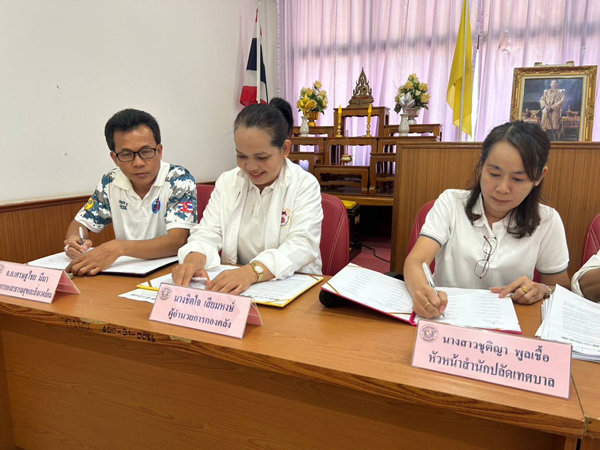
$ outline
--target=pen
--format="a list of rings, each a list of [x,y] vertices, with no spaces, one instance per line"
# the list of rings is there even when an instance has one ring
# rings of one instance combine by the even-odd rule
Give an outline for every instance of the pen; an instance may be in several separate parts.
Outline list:
[[[155,291],[158,292],[159,290],[159,288],[152,287],[143,285],[137,285],[136,287],[140,289],[147,290]]]
[[[83,227],[80,226],[79,229],[80,245],[83,246],[84,242],[84,234]]]
[[[425,276],[429,285],[434,291],[437,296],[438,292],[434,283],[432,273],[431,273],[429,265],[425,263],[422,264],[422,265]],[[440,317],[444,318],[444,313],[443,315],[442,313]]]

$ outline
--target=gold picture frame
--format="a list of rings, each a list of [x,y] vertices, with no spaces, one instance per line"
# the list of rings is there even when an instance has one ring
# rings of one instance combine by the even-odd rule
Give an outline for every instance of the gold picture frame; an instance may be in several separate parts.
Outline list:
[[[592,141],[597,72],[597,66],[573,66],[557,65],[555,66],[540,66],[514,69],[513,86],[510,117],[511,121],[518,120],[540,124],[552,141]]]

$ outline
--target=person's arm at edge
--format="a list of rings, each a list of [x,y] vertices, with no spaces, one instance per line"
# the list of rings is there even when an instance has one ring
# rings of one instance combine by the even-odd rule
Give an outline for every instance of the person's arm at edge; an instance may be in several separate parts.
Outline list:
[[[588,271],[583,274],[579,280],[579,286],[582,293],[585,298],[594,302],[600,302],[600,268],[596,268]]]

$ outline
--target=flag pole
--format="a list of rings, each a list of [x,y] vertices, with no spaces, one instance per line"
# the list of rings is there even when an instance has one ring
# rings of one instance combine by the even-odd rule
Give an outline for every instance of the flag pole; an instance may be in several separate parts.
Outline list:
[[[261,89],[261,44],[260,21],[259,11],[260,7],[260,0],[258,0],[257,10],[256,17],[256,23],[257,49],[257,65],[256,63],[257,71],[256,69],[257,77],[257,86],[256,103],[259,104],[261,103],[260,99]]]
[[[460,105],[459,126],[459,142],[462,142],[463,128],[464,102],[465,90],[466,69],[467,51],[470,49],[467,49],[467,32],[471,30],[466,29],[467,18],[470,13],[469,0],[464,0],[463,11],[466,3],[466,13],[464,19],[465,23],[463,41],[463,68],[461,82],[461,101]]]

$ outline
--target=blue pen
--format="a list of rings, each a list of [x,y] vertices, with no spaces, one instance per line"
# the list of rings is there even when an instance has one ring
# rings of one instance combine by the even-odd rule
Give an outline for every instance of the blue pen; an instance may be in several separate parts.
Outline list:
[[[422,265],[427,281],[429,285],[434,291],[437,296],[438,292],[434,283],[432,273],[431,273],[429,265],[425,263],[422,264]],[[444,314],[442,313],[440,317],[444,318]]]

